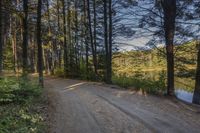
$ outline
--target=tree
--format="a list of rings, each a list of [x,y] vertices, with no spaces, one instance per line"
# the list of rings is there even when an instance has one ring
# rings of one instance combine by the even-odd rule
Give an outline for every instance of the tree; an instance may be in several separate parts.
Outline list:
[[[49,1],[50,0],[46,0],[47,14],[47,16],[48,20],[47,18],[48,22],[48,38],[47,42],[48,40],[48,46],[51,48],[49,49],[53,49],[52,38],[52,29],[50,16]],[[47,53],[48,57],[47,55],[48,73],[52,75],[53,75],[54,71],[54,63],[53,56],[52,56],[54,51],[56,50],[51,50],[47,49]]]
[[[63,27],[64,35],[63,33],[64,39],[64,76],[66,77],[68,73],[68,51],[67,44],[67,40],[66,35],[67,37],[66,23],[66,9],[65,0],[62,0],[63,12],[62,10],[63,18]]]
[[[108,59],[109,57],[108,41],[108,25],[107,21],[108,23],[107,8],[107,0],[102,1],[104,2],[104,38],[105,52],[105,63],[106,61],[105,69],[106,73],[105,71],[105,81],[108,82],[109,82],[109,80],[108,73],[109,73],[107,68],[109,67],[109,62],[108,64],[109,61]]]
[[[57,40],[59,45],[58,56],[58,65],[61,70],[62,59],[61,55],[62,55],[61,45],[62,47],[61,42],[59,38],[61,29],[60,22],[60,0],[57,0],[57,25],[58,29]]]
[[[88,51],[89,53],[88,38],[88,31],[87,16],[87,0],[84,0],[83,3],[83,13],[84,11],[83,16],[83,22],[84,26],[83,31],[84,38],[85,48],[85,59],[86,57],[85,61],[86,73],[87,80],[88,79],[89,65],[89,55]]]
[[[23,0],[23,10],[24,14],[23,21],[23,42],[22,46],[23,52],[22,59],[23,57],[23,75],[26,75],[28,71],[27,68],[28,70],[28,62],[27,58],[28,54],[27,52],[28,42],[28,0]]]
[[[97,4],[96,6],[96,0],[93,0],[93,26],[94,24],[93,31],[94,43],[92,47],[94,47],[93,50],[94,53],[93,54],[94,65],[96,77],[98,74],[97,70],[98,68],[97,53],[97,13],[96,8]]]
[[[200,43],[198,40],[197,43],[197,50],[198,48],[197,62],[196,74],[195,83],[195,88],[193,98],[193,103],[198,104],[200,104]]]
[[[112,15],[112,0],[109,0],[109,55],[108,66],[110,66],[106,69],[108,69],[107,74],[108,72],[108,80],[107,78],[108,81],[106,82],[111,83],[112,81],[112,41],[113,37],[112,39],[113,33],[113,23],[112,18],[113,20]]]
[[[195,88],[193,98],[193,103],[198,104],[200,104],[200,47],[199,34],[198,34],[199,30],[198,28],[197,32],[193,33],[195,34],[194,36],[198,35],[197,36],[198,37],[195,37],[197,41],[196,40],[197,48],[197,52],[198,50],[197,57],[197,64],[196,71],[195,84]],[[196,1],[196,3],[194,3],[195,7],[195,15],[193,13],[192,16],[194,16],[196,16],[194,17],[199,18],[200,14],[200,3]],[[193,19],[195,18],[191,17],[189,18],[193,18]],[[188,29],[190,30],[190,26]],[[200,29],[200,24],[199,27]]]
[[[167,55],[167,94],[170,95],[174,95],[174,49],[174,40],[175,28],[176,10],[176,0],[162,0],[161,2],[164,13],[164,23],[165,39]]]
[[[105,53],[105,63],[106,65],[105,70],[106,72],[105,77],[106,83],[112,83],[112,78],[111,80],[112,76],[112,34],[113,36],[112,27],[112,0],[104,0],[104,37]]]
[[[38,54],[38,66],[39,80],[40,87],[41,86],[43,87],[44,86],[43,79],[43,52],[42,48],[41,33],[41,18],[42,4],[42,0],[38,0],[37,15],[37,38]]]
[[[73,66],[74,68],[73,63],[73,49],[72,42],[71,27],[72,29],[71,22],[72,19],[71,14],[71,0],[67,0],[67,36],[68,42],[67,40],[68,44],[68,46],[69,56],[68,54],[69,58],[69,63],[68,72],[69,76],[72,76],[73,71],[72,70]]]
[[[3,44],[2,31],[2,0],[0,2],[0,74],[2,72],[3,66]]]
[[[90,24],[92,24],[91,17],[90,4],[90,0],[87,0],[87,10],[88,16],[87,14],[88,18],[88,24],[90,36],[91,50],[92,48],[93,63],[94,67],[95,77],[97,76],[97,60],[95,48],[93,35],[92,29],[92,25]],[[94,23],[96,21],[95,16],[96,18],[96,14],[94,17]],[[97,2],[95,1],[94,1],[95,3]],[[94,36],[96,36],[96,32],[95,35]],[[95,14],[97,13],[93,13]],[[94,30],[96,30],[95,28]],[[95,27],[95,24],[94,25]]]

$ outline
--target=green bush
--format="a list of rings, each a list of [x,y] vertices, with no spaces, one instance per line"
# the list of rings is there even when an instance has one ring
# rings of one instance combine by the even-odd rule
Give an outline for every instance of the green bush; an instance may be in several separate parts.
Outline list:
[[[42,105],[40,105],[43,99],[40,97],[41,95],[42,90],[39,86],[34,83],[28,80],[23,79],[23,78],[10,77],[8,78],[1,78],[0,81],[0,133],[43,133],[45,132],[45,128],[44,119],[42,113],[38,109]]]
[[[6,78],[0,79],[0,104],[14,103],[17,104],[23,103],[27,101],[32,99],[32,98],[40,96],[41,92],[41,88],[37,85],[27,80],[25,80],[22,78],[16,79],[18,78],[11,77],[10,78]]]
[[[54,70],[56,71],[55,72],[54,75],[58,77],[64,77],[64,69],[62,68],[58,68]]]
[[[33,110],[31,106],[26,105],[17,105],[11,104],[13,105],[2,106],[0,109],[0,118],[1,116],[0,123],[0,133],[44,133],[45,129],[45,127],[44,122],[43,124],[44,119],[38,112]]]

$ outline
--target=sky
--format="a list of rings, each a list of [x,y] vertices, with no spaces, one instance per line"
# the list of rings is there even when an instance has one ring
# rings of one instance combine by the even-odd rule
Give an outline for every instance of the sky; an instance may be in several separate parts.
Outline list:
[[[147,47],[146,45],[147,43],[150,39],[146,37],[142,37],[140,38],[134,39],[120,38],[117,42],[118,48],[119,46],[120,51],[128,51],[135,50],[135,49]]]

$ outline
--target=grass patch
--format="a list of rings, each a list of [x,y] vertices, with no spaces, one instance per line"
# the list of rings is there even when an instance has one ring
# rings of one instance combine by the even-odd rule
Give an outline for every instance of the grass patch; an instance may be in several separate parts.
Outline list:
[[[140,91],[138,90],[142,90],[144,92],[152,94],[157,94],[162,95],[166,93],[166,89],[164,75],[161,74],[159,78],[156,80],[154,80],[147,78],[146,79],[141,77],[134,77],[118,76],[113,76],[112,80],[114,85],[115,84],[118,85],[124,88],[134,87],[134,89]]]
[[[44,117],[43,104],[44,101],[41,96],[42,92],[42,89],[33,82],[19,78],[18,80],[16,77],[10,77],[8,78],[1,78],[0,81],[0,129],[0,133],[44,133],[45,131]]]

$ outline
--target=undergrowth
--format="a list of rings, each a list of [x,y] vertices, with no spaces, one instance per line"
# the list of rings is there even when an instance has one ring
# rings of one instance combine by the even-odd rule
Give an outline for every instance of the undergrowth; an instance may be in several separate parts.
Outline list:
[[[8,78],[1,78],[0,81],[0,129],[0,133],[44,133],[45,131],[45,127],[43,115],[42,104],[43,100],[41,97],[42,89],[34,83],[32,81],[21,79],[23,78],[10,77],[6,77]]]
[[[149,78],[135,77],[137,76],[133,77],[119,76],[113,76],[112,80],[114,85],[115,84],[118,85],[124,88],[127,88],[132,87],[136,90],[142,90],[144,92],[152,94],[160,94],[162,95],[166,93],[166,88],[164,75],[162,74],[159,75],[161,76],[157,79],[153,80]]]

